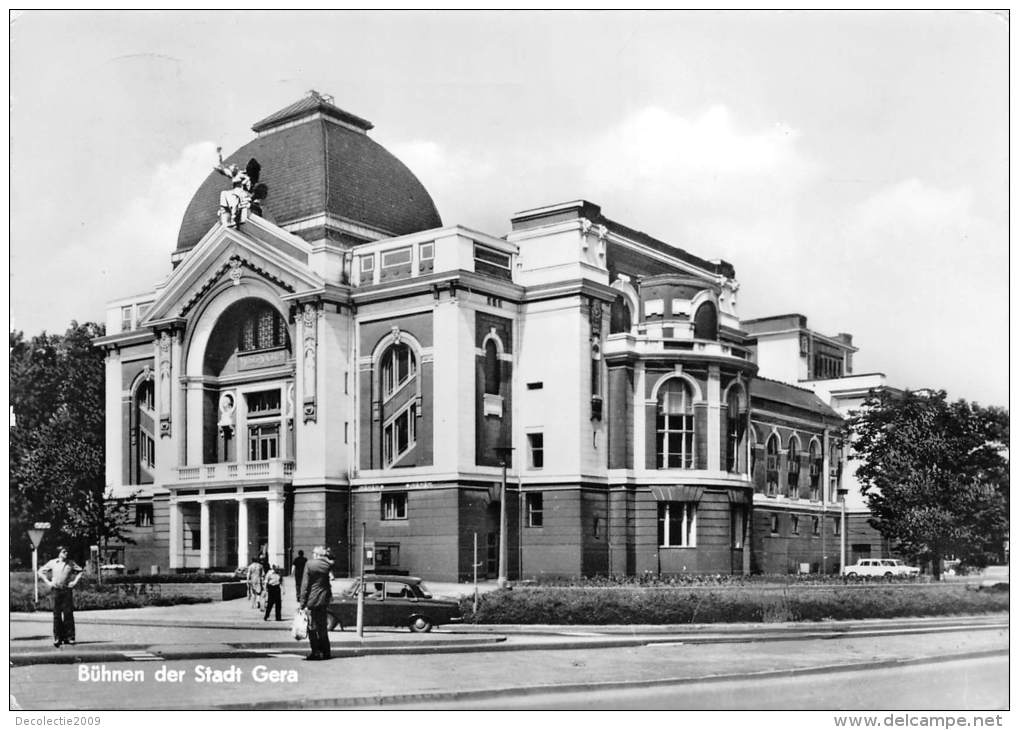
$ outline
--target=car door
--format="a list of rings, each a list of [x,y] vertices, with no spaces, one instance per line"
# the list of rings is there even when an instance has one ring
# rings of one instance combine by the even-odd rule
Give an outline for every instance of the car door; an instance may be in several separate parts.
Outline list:
[[[365,586],[364,609],[364,625],[369,626],[375,626],[386,625],[385,616],[385,601],[384,582],[380,581],[366,581]]]
[[[405,583],[393,581],[387,581],[385,585],[385,612],[387,625],[398,626],[407,626],[411,615],[415,610],[415,603],[412,599],[413,593],[410,586]]]

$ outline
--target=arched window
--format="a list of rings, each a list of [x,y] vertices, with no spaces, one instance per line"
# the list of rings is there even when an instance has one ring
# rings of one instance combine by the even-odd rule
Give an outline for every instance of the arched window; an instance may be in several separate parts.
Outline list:
[[[684,381],[676,377],[665,382],[658,393],[657,428],[657,460],[658,468],[677,468],[692,469],[694,464],[694,422],[691,387]]]
[[[414,386],[417,373],[417,361],[413,349],[406,343],[397,343],[390,346],[380,358],[380,387],[382,398],[380,410],[382,453],[382,468],[412,465],[412,458],[408,456],[416,446],[416,421],[419,415],[420,392]]]
[[[631,311],[625,296],[619,293],[610,308],[610,329],[609,334],[622,333],[629,332],[632,324],[632,316]]]
[[[717,311],[713,303],[709,302],[704,302],[697,308],[694,318],[694,337],[698,339],[717,340],[718,336],[718,322]]]
[[[772,434],[768,440],[766,446],[766,496],[776,496],[778,489],[778,465],[779,461],[778,454],[779,450],[778,439],[776,435]]]
[[[809,448],[809,452],[810,500],[815,501],[820,501],[820,479],[822,467],[822,461],[820,453],[820,449],[817,441],[811,441]]]
[[[798,441],[795,436],[790,438],[788,445],[787,462],[787,497],[798,497],[799,471],[800,467],[798,449]]]
[[[729,390],[727,401],[727,417],[726,440],[727,449],[726,456],[726,471],[735,472],[739,470],[739,455],[743,440],[744,426],[742,415],[740,411],[740,392],[734,387]]]
[[[485,382],[485,394],[499,395],[501,388],[501,364],[499,358],[498,349],[494,340],[489,338],[485,346],[484,376]]]
[[[271,349],[285,346],[287,334],[285,320],[275,308],[264,303],[260,303],[246,313],[240,325],[238,349],[243,352]]]
[[[381,381],[383,397],[387,399],[396,393],[404,385],[413,378],[416,373],[416,359],[410,347],[405,344],[395,344],[384,353],[381,362]]]

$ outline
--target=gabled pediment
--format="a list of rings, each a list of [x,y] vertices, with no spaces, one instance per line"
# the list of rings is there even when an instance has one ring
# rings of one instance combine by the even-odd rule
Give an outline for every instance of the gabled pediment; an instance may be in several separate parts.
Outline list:
[[[282,296],[322,288],[326,282],[308,266],[311,250],[308,243],[262,219],[253,216],[239,228],[228,228],[217,224],[190,253],[157,290],[156,298],[142,325],[164,320],[183,318],[211,292],[225,282],[239,283],[244,278],[256,277],[267,283]]]

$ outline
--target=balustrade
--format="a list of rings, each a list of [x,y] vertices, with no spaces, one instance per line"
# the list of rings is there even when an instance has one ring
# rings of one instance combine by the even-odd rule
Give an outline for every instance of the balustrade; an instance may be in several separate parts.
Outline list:
[[[270,479],[274,478],[283,479],[292,477],[294,469],[294,461],[277,459],[263,461],[247,462],[242,464],[230,463],[205,464],[198,466],[183,466],[176,469],[177,481],[182,482],[211,481],[226,481],[242,479]]]

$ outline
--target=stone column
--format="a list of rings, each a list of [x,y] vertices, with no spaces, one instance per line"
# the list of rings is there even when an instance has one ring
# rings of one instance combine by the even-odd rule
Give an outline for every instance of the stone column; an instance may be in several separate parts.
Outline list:
[[[721,447],[721,406],[720,371],[719,365],[709,365],[707,387],[705,395],[707,400],[707,416],[706,429],[707,445],[706,464],[702,467],[713,471],[724,470],[723,457]]]
[[[210,506],[208,500],[202,499],[200,503],[200,569],[207,570],[211,567],[211,542],[210,519]]]
[[[183,554],[182,547],[182,521],[181,504],[172,498],[169,505],[169,569],[174,570],[182,567],[181,560]]]
[[[270,493],[268,501],[268,557],[270,564],[276,564],[282,567],[285,563],[284,558],[284,496],[281,491],[277,493]]]
[[[246,498],[242,497],[238,499],[238,505],[237,558],[239,567],[244,568],[247,566],[250,560],[248,549],[248,507]]]

